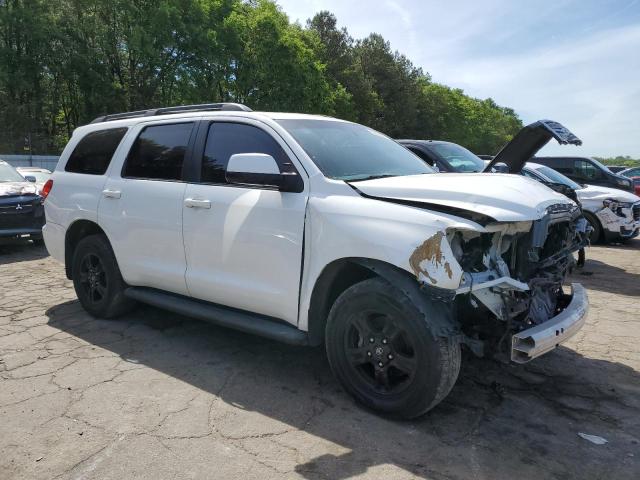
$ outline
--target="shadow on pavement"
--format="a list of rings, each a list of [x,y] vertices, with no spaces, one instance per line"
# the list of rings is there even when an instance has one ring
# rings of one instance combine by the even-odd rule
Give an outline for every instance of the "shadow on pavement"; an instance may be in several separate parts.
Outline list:
[[[633,478],[640,469],[638,434],[640,426],[639,374],[624,364],[584,357],[563,347],[527,366],[504,365],[487,359],[466,358],[456,387],[444,402],[422,418],[412,421],[393,421],[358,407],[341,389],[331,374],[323,350],[288,346],[202,323],[144,306],[116,321],[96,320],[84,313],[75,300],[47,310],[48,324],[119,356],[126,361],[141,364],[218,396],[224,415],[212,418],[217,430],[232,435],[241,427],[259,430],[257,423],[284,424],[335,445],[341,453],[319,455],[297,465],[295,471],[306,478],[346,479],[381,465],[392,464],[424,479],[493,478]],[[578,432],[604,436],[610,443],[598,447],[577,436]]]
[[[628,271],[619,267],[608,264],[598,260],[588,258],[582,270],[577,270],[571,275],[571,280],[582,284],[589,289],[612,293],[622,295],[640,297],[640,274]]]
[[[32,261],[38,259],[45,258],[49,256],[48,252],[44,246],[38,246],[33,244],[30,240],[24,239],[0,239],[0,265],[20,262],[25,261]]]

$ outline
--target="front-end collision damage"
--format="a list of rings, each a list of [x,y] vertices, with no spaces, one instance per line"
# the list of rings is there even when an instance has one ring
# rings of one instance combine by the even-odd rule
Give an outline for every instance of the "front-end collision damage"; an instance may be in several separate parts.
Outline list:
[[[562,286],[574,263],[573,254],[588,243],[588,226],[577,205],[564,203],[551,205],[539,220],[496,223],[485,226],[483,231],[452,229],[437,233],[416,247],[408,261],[416,277],[425,290],[454,288],[454,301],[463,341],[478,353],[478,343],[485,349],[507,350],[507,340],[512,339],[511,359],[521,363],[541,354],[542,347],[528,347],[527,355],[520,350],[514,354],[516,344],[522,347],[523,341],[515,336],[532,328],[547,324],[573,303],[572,314],[564,315],[571,319],[586,308],[582,303],[578,305],[571,301],[572,296],[563,293]],[[574,328],[562,328],[557,337],[558,343],[574,333]],[[538,338],[547,334],[546,327],[536,334]],[[579,286],[574,288],[582,295],[584,291]],[[551,340],[545,338],[544,342],[544,349]],[[567,319],[559,321],[566,326]]]

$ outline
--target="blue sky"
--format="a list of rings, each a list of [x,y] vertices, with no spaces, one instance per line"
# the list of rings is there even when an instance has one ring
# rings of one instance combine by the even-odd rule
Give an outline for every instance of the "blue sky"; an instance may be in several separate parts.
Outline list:
[[[514,108],[525,123],[544,118],[560,121],[583,140],[583,147],[548,145],[541,153],[548,154],[558,153],[603,156],[630,155],[640,159],[640,0],[558,0],[550,1],[490,0],[486,1],[450,0],[445,2],[429,0],[277,0],[292,21],[303,23],[319,10],[328,10],[336,14],[340,27],[345,26],[354,38],[361,38],[372,32],[381,33],[398,50],[432,75],[434,81],[461,88],[470,95],[482,98],[491,97],[500,104]]]

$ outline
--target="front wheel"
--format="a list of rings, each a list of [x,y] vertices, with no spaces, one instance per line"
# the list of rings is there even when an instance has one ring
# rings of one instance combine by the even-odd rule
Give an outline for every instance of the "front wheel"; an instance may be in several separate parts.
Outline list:
[[[461,355],[459,343],[449,338],[434,337],[428,327],[428,320],[402,292],[381,278],[372,278],[354,285],[341,294],[330,311],[326,329],[326,348],[329,362],[334,373],[344,388],[360,402],[366,406],[379,411],[398,415],[405,418],[413,418],[423,414],[438,404],[449,393],[457,378],[460,369]]]
[[[72,267],[72,275],[74,287],[79,300],[84,309],[92,315],[99,318],[114,318],[130,310],[134,302],[123,295],[126,285],[121,275],[115,256],[107,239],[104,235],[90,235],[79,242],[73,254]]]

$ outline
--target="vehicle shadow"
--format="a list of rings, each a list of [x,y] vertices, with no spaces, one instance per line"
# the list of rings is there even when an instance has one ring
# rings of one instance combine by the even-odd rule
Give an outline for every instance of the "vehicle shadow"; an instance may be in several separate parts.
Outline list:
[[[619,267],[608,264],[598,260],[588,258],[583,268],[579,270],[575,270],[569,280],[581,283],[588,289],[612,293],[622,295],[640,297],[640,274],[628,271]]]
[[[585,357],[564,346],[526,366],[504,364],[488,359],[465,358],[460,378],[448,398],[425,416],[411,421],[397,421],[377,415],[358,406],[344,393],[331,374],[323,349],[293,347],[199,322],[143,305],[118,321],[95,320],[83,312],[76,300],[50,308],[46,313],[49,325],[115,354],[128,362],[141,364],[217,396],[220,401],[216,408],[224,414],[209,417],[216,431],[241,442],[247,428],[252,432],[251,438],[273,443],[275,449],[296,451],[295,472],[306,478],[344,479],[392,465],[423,479],[489,478],[599,478],[605,475],[618,479],[633,478],[640,469],[640,455],[628,456],[626,452],[637,451],[640,428],[640,400],[637,395],[640,374],[624,364]],[[577,436],[579,431],[606,437],[615,448],[598,447]],[[272,436],[267,427],[287,425],[285,432],[303,431],[305,439]],[[319,448],[313,441],[325,447],[320,455],[312,454]]]
[[[45,247],[34,245],[30,240],[24,239],[0,239],[0,265],[2,265],[26,261],[31,261],[39,259],[46,258],[49,254]]]

